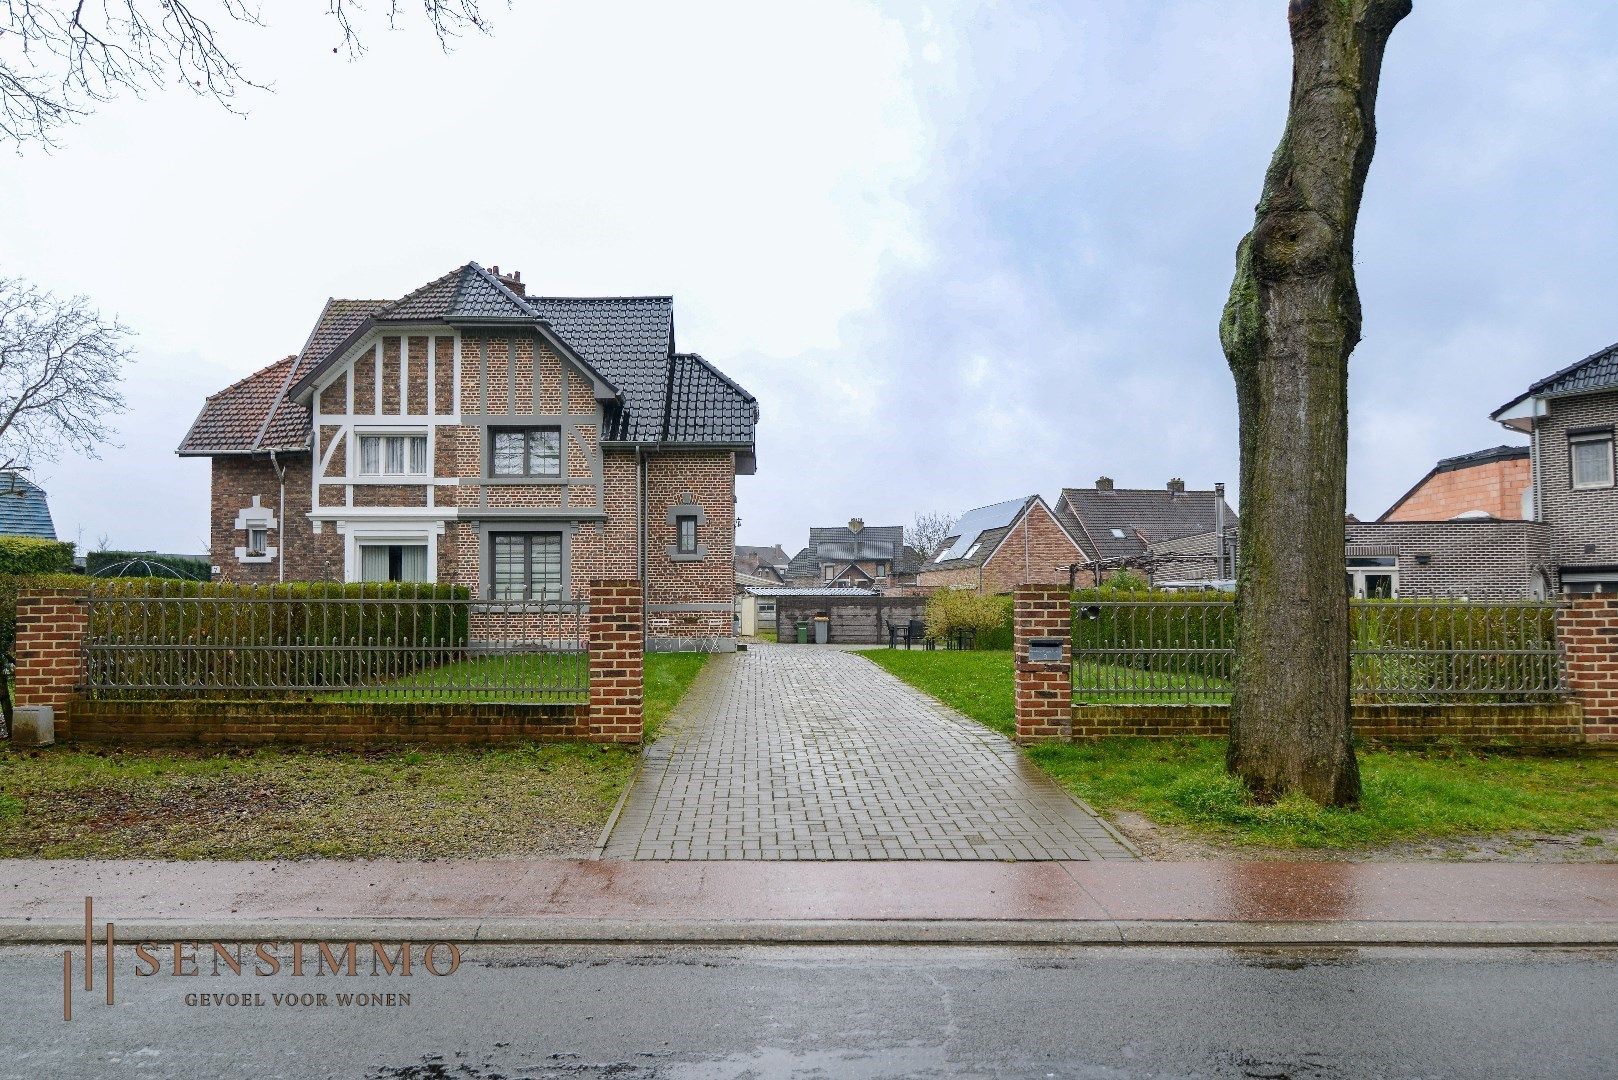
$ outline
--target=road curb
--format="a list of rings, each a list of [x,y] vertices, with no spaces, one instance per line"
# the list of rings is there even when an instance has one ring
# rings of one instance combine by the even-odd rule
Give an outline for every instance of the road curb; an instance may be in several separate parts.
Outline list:
[[[461,919],[273,918],[253,919],[128,920],[116,924],[121,941],[216,941],[359,940],[504,944],[576,944],[580,943],[774,945],[1069,945],[1580,946],[1618,946],[1618,922],[1504,922],[1472,923],[1396,921],[1309,922],[1238,922],[1070,920],[665,920],[550,918]],[[0,945],[84,942],[83,921],[0,918]]]

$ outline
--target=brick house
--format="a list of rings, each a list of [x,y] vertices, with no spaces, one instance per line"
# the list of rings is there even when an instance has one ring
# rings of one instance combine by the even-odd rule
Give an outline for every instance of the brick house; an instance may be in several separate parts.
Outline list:
[[[916,583],[921,586],[964,588],[989,593],[1007,593],[1024,584],[1065,584],[1069,579],[1069,567],[1086,560],[1076,539],[1040,496],[1033,495],[967,511],[955,524],[938,555],[918,569]]]
[[[1444,521],[1468,517],[1501,520],[1522,520],[1531,518],[1531,455],[1529,446],[1502,445],[1475,452],[1443,459],[1376,520],[1380,522],[1416,521],[1421,522]]]
[[[811,528],[808,545],[791,558],[785,573],[786,584],[798,588],[851,587],[865,588],[915,584],[920,556],[905,544],[903,526],[866,526],[862,518],[852,518],[846,526]]]
[[[583,597],[592,577],[636,578],[642,582],[650,647],[733,648],[735,477],[755,472],[756,399],[701,357],[676,349],[670,297],[569,298],[529,296],[520,278],[468,263],[394,301],[330,299],[301,350],[210,396],[177,453],[211,459],[211,553],[216,579],[228,581],[411,581],[460,583],[485,600]]]
[[[1223,484],[1211,489],[1188,489],[1182,479],[1173,478],[1161,489],[1118,489],[1111,478],[1102,475],[1091,488],[1063,488],[1054,508],[1055,516],[1078,541],[1085,565],[1076,575],[1076,584],[1090,585],[1121,568],[1139,569],[1155,584],[1178,581],[1220,579],[1232,576],[1237,515],[1225,500]]]
[[[1490,416],[1507,428],[1530,435],[1532,517],[1544,525],[1544,544],[1536,574],[1536,589],[1582,593],[1618,591],[1618,485],[1615,480],[1614,442],[1618,419],[1618,347],[1618,343],[1538,381]]]

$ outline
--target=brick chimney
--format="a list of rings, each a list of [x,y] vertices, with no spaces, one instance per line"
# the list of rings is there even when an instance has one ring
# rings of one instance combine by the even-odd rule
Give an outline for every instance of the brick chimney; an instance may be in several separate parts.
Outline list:
[[[1186,487],[1184,480],[1180,478],[1176,477],[1170,479],[1167,483],[1166,487],[1168,492],[1172,495],[1181,495],[1185,493]]]
[[[1098,491],[1111,491],[1114,487],[1114,482],[1112,478],[1105,476],[1099,476],[1095,482],[1095,489]]]
[[[490,267],[490,271],[510,290],[520,296],[526,296],[525,287],[522,281],[520,271],[514,271],[509,274],[501,273],[498,265]]]

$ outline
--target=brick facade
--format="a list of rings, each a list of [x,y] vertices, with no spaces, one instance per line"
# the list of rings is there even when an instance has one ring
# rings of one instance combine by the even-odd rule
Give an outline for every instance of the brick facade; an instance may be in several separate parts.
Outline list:
[[[1070,738],[1072,729],[1071,648],[1072,600],[1065,586],[1031,585],[1018,588],[1013,597],[1016,738],[1019,743]],[[1061,643],[1061,660],[1057,662],[1032,662],[1028,659],[1030,642],[1035,639],[1058,639]]]
[[[1548,596],[1546,571],[1550,532],[1546,524],[1530,521],[1461,520],[1457,521],[1350,523],[1345,527],[1350,553],[1374,549],[1397,557],[1398,595],[1404,597],[1509,601]]]
[[[1540,487],[1540,515],[1551,531],[1550,557],[1559,568],[1586,567],[1618,567],[1618,487],[1573,489],[1570,474],[1569,432],[1589,427],[1611,427],[1618,423],[1618,391],[1548,400],[1547,413],[1536,421],[1540,457],[1537,470]]]
[[[1043,502],[1036,499],[1022,512],[979,566],[953,564],[933,571],[924,567],[917,573],[917,584],[926,587],[966,588],[986,593],[1001,594],[1013,592],[1018,586],[1030,584],[1066,585],[1069,580],[1068,566],[1086,561],[1086,557]]]
[[[1525,446],[1519,456],[1505,457],[1462,467],[1447,467],[1443,462],[1379,519],[1386,522],[1432,522],[1447,521],[1463,514],[1480,511],[1500,520],[1520,520],[1524,518],[1523,497],[1533,480],[1530,459]]]
[[[603,412],[586,377],[533,332],[464,332],[383,334],[346,364],[328,371],[313,394],[312,452],[250,455],[221,454],[212,458],[211,557],[219,580],[255,583],[357,579],[359,544],[428,544],[434,578],[485,593],[490,532],[556,530],[565,534],[567,588],[581,599],[595,577],[645,576],[646,626],[655,648],[734,648],[734,542],[736,454],[731,450],[602,447]],[[561,430],[561,476],[511,480],[490,475],[491,429],[527,425]],[[427,435],[433,482],[387,483],[357,475],[358,435],[366,432]],[[699,512],[699,559],[670,553],[676,541],[671,513],[687,503]],[[244,553],[253,522],[269,522],[269,556]],[[285,468],[284,491],[274,463]]]
[[[1586,736],[1593,742],[1618,743],[1618,593],[1572,597],[1559,615],[1558,635],[1563,647],[1566,680],[1571,694],[1583,707]]]

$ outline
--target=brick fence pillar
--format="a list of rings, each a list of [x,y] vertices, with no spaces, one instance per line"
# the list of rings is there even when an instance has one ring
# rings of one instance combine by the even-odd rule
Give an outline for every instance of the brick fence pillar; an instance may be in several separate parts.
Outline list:
[[[591,582],[588,624],[590,683],[590,712],[587,737],[593,741],[638,744],[643,738],[643,698],[644,626],[641,582],[631,579],[596,579]]]
[[[1618,595],[1573,596],[1558,614],[1558,635],[1562,646],[1566,681],[1570,692],[1582,707],[1586,740],[1590,742],[1618,742]]]
[[[1016,734],[1018,743],[1071,738],[1072,729],[1071,648],[1071,594],[1065,586],[1034,585],[1018,588],[1014,595],[1014,646]],[[1059,659],[1037,660],[1030,658],[1030,646],[1038,640],[1060,642]]]
[[[88,622],[88,594],[74,589],[52,589],[26,589],[18,595],[15,644],[14,703],[15,707],[50,706],[55,712],[56,738],[66,739],[70,728],[70,706],[84,685],[84,651]]]

